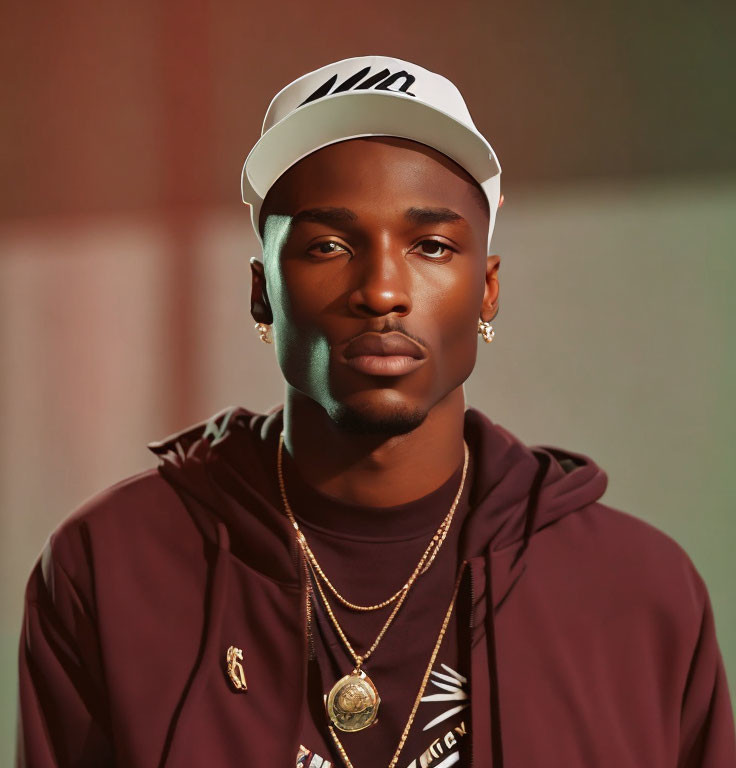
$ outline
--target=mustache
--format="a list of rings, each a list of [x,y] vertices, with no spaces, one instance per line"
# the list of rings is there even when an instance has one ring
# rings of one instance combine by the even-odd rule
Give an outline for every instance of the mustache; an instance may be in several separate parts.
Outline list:
[[[368,331],[372,331],[378,333],[398,332],[404,335],[418,343],[426,349],[429,346],[423,338],[413,333],[406,328],[399,318],[389,319],[388,317],[381,328],[371,328],[365,329],[356,334],[348,340],[348,343],[359,336]]]

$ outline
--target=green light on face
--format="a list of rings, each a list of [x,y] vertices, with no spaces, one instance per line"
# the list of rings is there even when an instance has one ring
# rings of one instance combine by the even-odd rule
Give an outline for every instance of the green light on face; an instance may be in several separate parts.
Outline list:
[[[283,311],[285,298],[281,276],[280,259],[282,250],[289,236],[292,217],[281,214],[269,214],[264,224],[263,243],[263,260],[269,300],[273,314],[273,333],[275,343],[279,334],[279,329],[283,326],[284,320]]]
[[[283,278],[282,263],[282,253],[290,233],[292,216],[280,214],[269,214],[264,222],[263,243],[263,259],[269,299],[273,315],[273,332],[276,350],[282,370],[295,368],[300,371],[311,395],[321,400],[329,397],[328,374],[330,363],[330,346],[325,336],[304,333],[304,329],[283,338],[283,344],[279,344],[280,331],[288,326],[289,298]],[[294,341],[298,336],[298,342],[290,343]]]
[[[327,383],[329,379],[330,351],[329,345],[325,336],[318,336],[312,339],[310,346],[308,379],[309,377],[311,391],[321,399],[329,396],[329,392],[327,388]]]
[[[280,254],[289,235],[292,218],[288,215],[278,214],[269,214],[264,224],[263,245],[264,268],[270,291],[272,281],[275,285],[280,282],[278,279],[280,271]]]

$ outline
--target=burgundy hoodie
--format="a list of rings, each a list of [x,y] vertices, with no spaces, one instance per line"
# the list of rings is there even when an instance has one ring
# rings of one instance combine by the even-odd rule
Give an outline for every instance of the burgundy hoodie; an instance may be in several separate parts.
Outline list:
[[[199,766],[294,767],[304,713],[307,660],[305,567],[293,531],[280,508],[274,459],[284,411],[260,414],[230,407],[208,420],[149,446],[161,459],[160,467],[129,478],[89,500],[52,534],[28,581],[20,650],[18,765],[36,768],[106,766],[137,768]],[[736,768],[734,720],[708,592],[689,557],[673,539],[644,521],[599,503],[608,479],[589,457],[552,447],[528,447],[476,409],[465,412],[465,434],[476,468],[460,544],[466,564],[462,588],[470,606],[470,764],[475,768]],[[225,654],[231,644],[243,649],[248,691],[236,692],[225,673]]]

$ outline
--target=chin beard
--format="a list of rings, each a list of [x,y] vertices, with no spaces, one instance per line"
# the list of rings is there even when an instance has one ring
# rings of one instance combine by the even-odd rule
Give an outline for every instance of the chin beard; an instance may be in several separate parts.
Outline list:
[[[427,412],[416,408],[393,407],[378,413],[367,410],[365,411],[341,404],[330,415],[337,427],[347,433],[364,435],[369,434],[390,437],[408,433],[420,426],[427,416]]]

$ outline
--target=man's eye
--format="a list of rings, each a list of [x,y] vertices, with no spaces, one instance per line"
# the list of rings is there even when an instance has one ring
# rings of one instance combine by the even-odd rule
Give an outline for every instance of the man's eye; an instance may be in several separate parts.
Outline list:
[[[335,254],[347,250],[335,241],[325,241],[316,244],[309,248],[309,253],[315,253],[319,256],[322,255],[326,256]]]
[[[421,250],[427,258],[438,260],[448,255],[455,250],[439,240],[428,239],[420,242],[417,247],[422,246]],[[318,256],[327,256],[345,252],[347,249],[335,241],[323,241],[312,246],[308,252],[316,254]]]
[[[455,250],[438,240],[423,240],[417,246],[427,246],[430,252],[427,252],[426,248],[422,248],[424,255],[428,256],[431,258],[440,258],[448,255]]]

